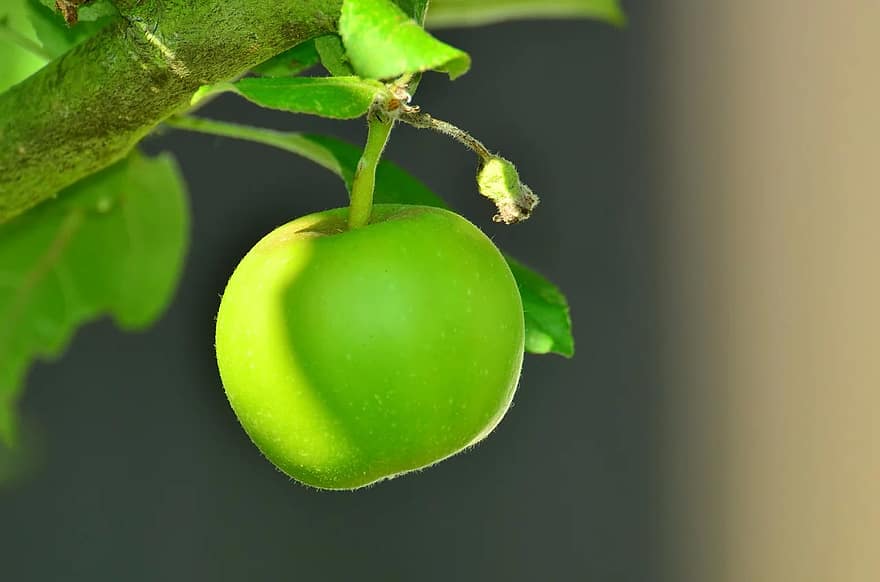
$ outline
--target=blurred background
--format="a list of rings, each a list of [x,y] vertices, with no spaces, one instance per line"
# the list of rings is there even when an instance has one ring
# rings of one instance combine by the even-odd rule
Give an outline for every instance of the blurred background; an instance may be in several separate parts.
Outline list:
[[[880,6],[873,0],[842,3],[668,0],[662,3],[624,3],[631,23],[623,31],[593,22],[533,22],[440,31],[437,36],[472,53],[474,70],[453,85],[439,75],[426,78],[416,100],[425,110],[463,126],[514,161],[544,202],[530,222],[513,227],[494,225],[490,206],[475,193],[473,156],[441,137],[402,127],[395,132],[387,155],[425,181],[508,251],[558,283],[571,302],[578,351],[574,359],[528,356],[514,406],[494,434],[476,448],[425,471],[354,493],[315,492],[293,483],[261,458],[238,425],[224,397],[213,357],[213,320],[226,279],[247,249],[266,232],[293,217],[346,203],[337,178],[291,155],[248,143],[175,133],[148,140],[147,150],[176,152],[191,189],[192,245],[183,280],[169,313],[147,333],[126,336],[106,321],[86,327],[60,361],[32,369],[22,407],[40,451],[27,475],[0,490],[0,559],[3,580],[560,580],[867,581],[880,579],[880,418],[880,324],[877,220],[880,215],[880,83],[878,72]],[[228,96],[203,110],[209,116],[286,129],[326,132],[362,141],[363,127],[262,111]]]

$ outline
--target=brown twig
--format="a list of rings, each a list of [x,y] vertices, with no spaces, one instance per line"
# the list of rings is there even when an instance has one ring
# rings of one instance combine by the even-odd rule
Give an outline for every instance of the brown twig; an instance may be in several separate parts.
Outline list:
[[[92,0],[55,0],[55,6],[62,14],[68,26],[74,26],[78,21],[78,10],[80,6],[88,3]]]

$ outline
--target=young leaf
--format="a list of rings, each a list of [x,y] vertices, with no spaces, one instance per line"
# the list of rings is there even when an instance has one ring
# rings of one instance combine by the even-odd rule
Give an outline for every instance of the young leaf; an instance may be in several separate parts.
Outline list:
[[[568,357],[574,356],[574,349],[569,308],[565,297],[559,289],[542,276],[513,259],[507,256],[508,263],[517,281],[523,303],[526,326],[526,350],[532,353],[541,354],[553,352]]]
[[[0,92],[23,80],[41,68],[49,58],[49,54],[44,54],[42,47],[37,41],[36,36],[28,19],[28,8],[25,0],[4,0],[0,10],[0,64]]]
[[[353,119],[365,115],[377,96],[386,89],[380,82],[354,77],[290,77],[266,78],[245,78],[233,83],[223,83],[212,86],[203,87],[194,98],[194,103],[208,95],[226,91],[237,93],[254,103],[263,107],[295,113],[309,114],[336,119]]]
[[[464,74],[470,68],[470,57],[465,53],[434,38],[390,0],[344,0],[339,25],[339,30],[349,59],[359,76],[376,79],[392,79],[408,73],[415,73],[433,70],[447,72],[452,79]]]
[[[0,440],[14,441],[14,407],[28,367],[35,359],[59,355],[79,326],[102,315],[110,314],[123,329],[141,329],[158,317],[170,299],[182,267],[188,233],[188,216],[184,186],[173,160],[168,156],[149,159],[135,152],[126,159],[62,192],[59,196],[0,226]]]
[[[37,35],[44,48],[52,58],[62,55],[78,44],[93,36],[116,18],[105,14],[101,17],[96,14],[94,20],[81,22],[69,28],[60,14],[44,5],[38,0],[27,0],[30,20]]]
[[[362,152],[361,148],[334,137],[281,132],[191,117],[171,118],[166,123],[172,127],[210,134],[253,141],[282,149],[309,159],[340,176],[349,190]],[[553,352],[569,357],[573,355],[574,346],[567,302],[559,290],[542,276],[505,255],[519,287],[525,311],[526,337],[526,351],[538,354]],[[374,203],[415,204],[448,208],[447,204],[420,181],[398,166],[388,161],[381,161],[377,169],[374,196]]]
[[[315,39],[316,48],[323,66],[330,74],[339,77],[354,76],[354,71],[351,66],[346,55],[341,38],[337,35],[333,34],[323,36]]]
[[[431,0],[427,17],[427,27],[434,28],[468,26],[480,26],[503,21],[517,19],[552,18],[594,18],[618,25],[624,25],[626,18],[617,0]]]
[[[284,77],[295,76],[307,70],[319,62],[320,58],[315,46],[315,39],[297,45],[281,53],[252,69],[253,73],[265,77]]]

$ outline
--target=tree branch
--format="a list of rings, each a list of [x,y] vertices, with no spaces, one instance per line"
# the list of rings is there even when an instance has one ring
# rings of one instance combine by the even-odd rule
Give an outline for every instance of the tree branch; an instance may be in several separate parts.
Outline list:
[[[0,222],[4,222],[80,179],[121,159],[157,124],[187,105],[192,94],[202,85],[229,79],[299,42],[334,30],[342,0],[251,0],[244,2],[225,0],[117,0],[123,18],[0,96]]]

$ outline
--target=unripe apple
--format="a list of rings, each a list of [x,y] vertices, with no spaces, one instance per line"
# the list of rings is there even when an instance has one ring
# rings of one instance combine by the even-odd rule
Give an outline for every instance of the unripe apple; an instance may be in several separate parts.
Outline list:
[[[349,231],[346,208],[308,215],[278,228],[259,241],[235,269],[223,296],[217,320],[216,346],[219,368],[228,399],[247,434],[271,462],[301,483],[328,489],[352,489],[433,464],[481,440],[496,426],[510,405],[518,380],[523,358],[524,326],[521,301],[515,281],[501,253],[477,227],[455,213],[426,206],[376,205],[369,225]]]

